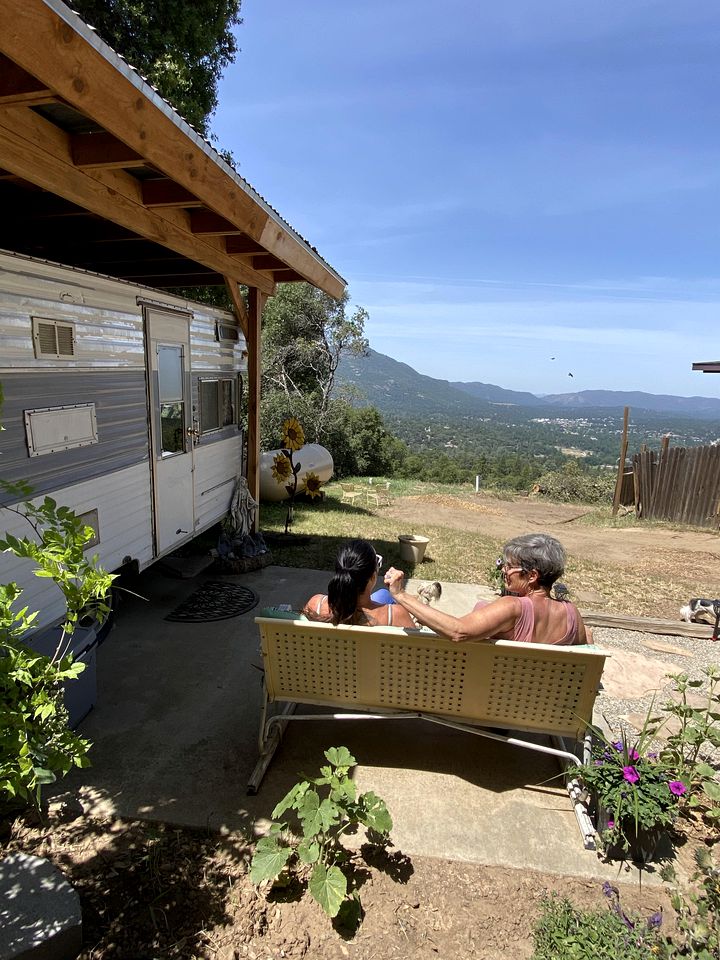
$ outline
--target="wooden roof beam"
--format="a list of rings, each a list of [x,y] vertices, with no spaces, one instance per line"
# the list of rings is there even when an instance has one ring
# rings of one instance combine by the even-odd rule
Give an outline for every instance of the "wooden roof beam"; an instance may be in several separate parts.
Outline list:
[[[142,181],[142,196],[144,205],[151,208],[156,207],[177,207],[184,208],[204,206],[203,201],[190,191],[173,180],[168,178],[153,180]]]
[[[299,282],[304,281],[303,277],[294,271],[289,269],[285,270],[277,270],[273,271],[273,277],[276,283],[289,282]]]
[[[254,256],[251,259],[251,264],[254,269],[259,270],[283,270],[288,269],[288,265],[281,260],[271,255],[264,254],[266,255]]]
[[[242,235],[242,231],[227,219],[207,209],[192,209],[190,212],[190,227],[193,233],[200,235],[213,236],[229,236]]]
[[[225,248],[227,253],[234,256],[248,255],[258,253],[265,253],[264,248],[253,239],[245,235],[227,237],[225,244]]]
[[[16,107],[0,112],[0,166],[96,215],[121,226],[148,240],[159,243],[220,274],[234,276],[239,282],[258,287],[264,293],[273,294],[275,284],[271,278],[230,257],[209,238],[204,240],[190,232],[188,215],[178,209],[157,212],[143,204],[142,185],[137,179],[120,170],[95,170],[76,167],[72,162],[69,136],[53,124],[31,111]]]
[[[13,106],[21,104],[29,106],[52,102],[57,99],[56,95],[44,84],[8,57],[0,53],[0,106]]]
[[[103,131],[71,135],[70,142],[73,163],[78,167],[111,168],[128,168],[146,166],[146,162],[142,156],[111,134]]]

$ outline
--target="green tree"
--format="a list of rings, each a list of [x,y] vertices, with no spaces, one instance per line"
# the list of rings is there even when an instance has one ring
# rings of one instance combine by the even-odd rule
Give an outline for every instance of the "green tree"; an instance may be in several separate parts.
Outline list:
[[[84,20],[95,28],[100,36],[155,86],[183,117],[205,135],[208,135],[208,122],[216,108],[218,100],[218,81],[224,68],[234,61],[238,48],[231,28],[241,23],[240,12],[241,0],[72,0],[71,6]]]
[[[338,365],[344,355],[363,355],[369,346],[363,332],[368,313],[359,306],[348,316],[349,295],[335,299],[306,283],[283,285],[268,303],[263,314],[262,357],[263,437],[274,437],[277,433],[275,421],[280,410],[301,419],[309,442],[323,442],[331,409]]]

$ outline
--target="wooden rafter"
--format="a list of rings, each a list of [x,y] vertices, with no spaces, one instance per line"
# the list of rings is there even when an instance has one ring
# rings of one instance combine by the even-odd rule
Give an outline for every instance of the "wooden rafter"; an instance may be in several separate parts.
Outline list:
[[[145,161],[142,156],[112,135],[104,131],[75,134],[70,139],[71,151],[74,164],[79,167],[131,168],[145,166]]]
[[[143,184],[124,171],[76,167],[72,160],[70,136],[48,121],[32,112],[16,107],[0,112],[0,165],[46,190],[53,192],[82,208],[124,227],[145,238],[169,247],[218,274],[235,276],[238,281],[255,286],[270,295],[274,288],[273,280],[228,255],[213,242],[214,238],[202,238],[191,233],[188,216],[182,210],[146,207],[143,198]]]
[[[34,76],[5,55],[0,54],[0,106],[10,106],[20,104],[30,106],[52,102],[57,99],[50,89]]]

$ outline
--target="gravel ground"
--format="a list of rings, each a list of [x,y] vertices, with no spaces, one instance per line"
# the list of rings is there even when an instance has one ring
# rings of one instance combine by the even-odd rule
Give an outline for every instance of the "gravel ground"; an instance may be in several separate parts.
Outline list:
[[[656,709],[670,700],[672,687],[670,680],[663,675],[667,672],[687,674],[691,679],[704,679],[703,687],[692,690],[691,704],[697,707],[707,701],[702,695],[709,685],[704,671],[713,666],[720,667],[720,646],[707,639],[660,635],[627,630],[593,627],[593,643],[615,654],[616,664],[606,665],[608,680],[604,683],[595,705],[595,718],[597,725],[617,731],[619,725],[629,725],[635,729],[654,704]],[[641,658],[656,675],[654,679],[650,675],[645,682],[638,674],[636,657]],[[626,659],[626,654],[636,655]]]

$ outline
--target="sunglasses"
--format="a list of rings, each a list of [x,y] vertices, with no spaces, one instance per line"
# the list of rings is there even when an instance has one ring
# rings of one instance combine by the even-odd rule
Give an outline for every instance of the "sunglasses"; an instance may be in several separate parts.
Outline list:
[[[507,562],[501,558],[497,558],[496,562],[496,566],[498,570],[502,570],[506,576],[512,573],[517,572],[522,572],[524,568],[522,566],[510,567]]]
[[[383,563],[383,559],[382,555],[376,554],[376,568],[378,572],[381,568]]]

